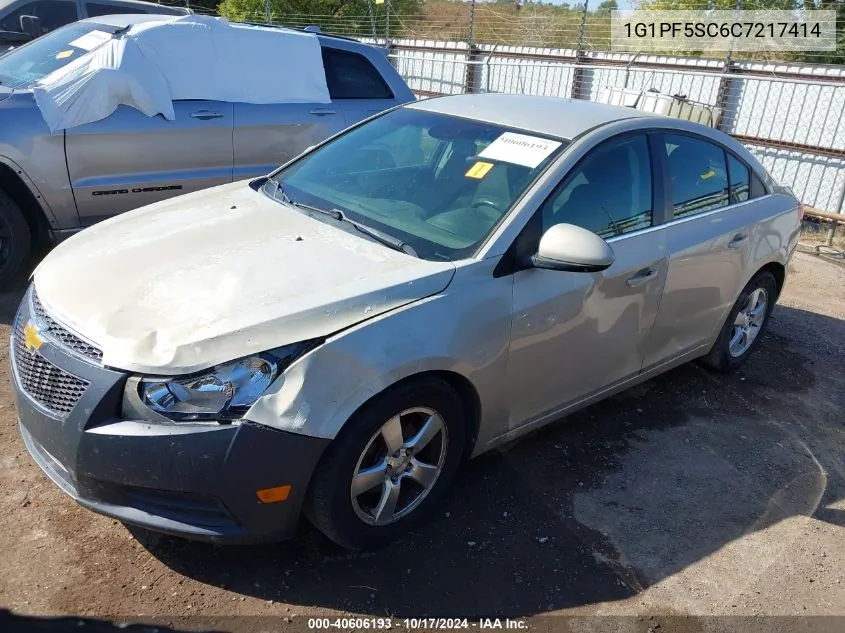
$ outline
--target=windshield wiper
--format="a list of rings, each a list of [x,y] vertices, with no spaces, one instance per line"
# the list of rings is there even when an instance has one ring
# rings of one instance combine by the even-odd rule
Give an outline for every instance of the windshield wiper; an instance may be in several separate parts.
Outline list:
[[[351,219],[345,216],[341,210],[335,208],[328,210],[316,207],[303,203],[291,200],[284,191],[277,180],[273,180],[274,186],[271,194],[275,199],[279,199],[288,204],[307,210],[329,216],[338,221],[347,223],[353,226],[358,231],[395,250],[417,257],[419,256],[414,249],[407,243],[399,239]]]

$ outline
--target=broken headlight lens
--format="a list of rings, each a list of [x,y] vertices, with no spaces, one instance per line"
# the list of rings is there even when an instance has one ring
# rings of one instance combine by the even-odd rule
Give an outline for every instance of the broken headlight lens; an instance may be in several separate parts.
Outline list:
[[[294,344],[269,352],[250,356],[217,366],[209,370],[188,376],[158,379],[142,379],[139,384],[139,395],[143,403],[154,411],[176,421],[198,421],[217,420],[222,421],[238,419],[263,395],[279,374],[300,356],[314,347],[312,342]]]

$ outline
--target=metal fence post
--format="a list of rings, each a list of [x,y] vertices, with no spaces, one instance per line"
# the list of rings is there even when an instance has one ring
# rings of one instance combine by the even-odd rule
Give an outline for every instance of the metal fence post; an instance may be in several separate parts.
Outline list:
[[[474,33],[474,28],[476,5],[476,0],[472,0],[470,8],[469,24],[468,39],[468,45],[471,49],[473,47]]]
[[[478,66],[477,62],[480,58],[480,49],[473,44],[474,36],[474,25],[476,4],[476,0],[472,0],[470,7],[469,26],[467,41],[468,47],[466,59],[467,63],[465,78],[464,93],[471,93],[478,92],[480,85],[480,79],[478,75]]]
[[[576,66],[574,70],[571,97],[574,99],[583,99],[581,94],[585,70],[577,65],[586,63],[587,61],[583,54],[583,50],[585,37],[585,27],[588,10],[588,0],[584,0],[579,27],[579,33],[576,54]]]
[[[391,2],[390,0],[386,0],[385,30],[385,42],[389,47],[390,41],[390,22]]]
[[[367,7],[368,15],[371,25],[372,33],[372,37],[375,43],[377,36],[376,25],[374,16],[373,5],[373,0],[367,0]]]
[[[838,201],[835,207],[834,212],[842,214],[845,213],[845,209],[843,207],[845,204],[845,181],[843,181]],[[837,222],[832,222],[828,232],[826,243],[829,247],[833,246],[833,242],[836,232],[837,226]]]
[[[265,15],[266,23],[269,24],[271,23],[271,19],[270,17],[271,13],[270,6],[270,0],[265,0]]]
[[[716,101],[716,107],[721,109],[722,113],[715,127],[723,131],[728,132],[727,115],[730,93],[732,86],[732,80],[728,75],[737,72],[737,68],[733,60],[733,47],[736,39],[732,37],[725,60],[723,70],[723,76],[720,78]],[[736,11],[742,11],[744,4],[744,0],[737,0],[736,5]],[[741,18],[738,14],[735,19],[740,20]]]

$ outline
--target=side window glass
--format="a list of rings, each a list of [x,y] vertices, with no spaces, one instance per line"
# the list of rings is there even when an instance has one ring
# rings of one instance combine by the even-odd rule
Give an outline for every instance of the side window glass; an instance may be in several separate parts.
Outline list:
[[[106,4],[92,3],[86,3],[86,10],[89,17],[95,17],[116,14],[145,14],[149,12],[137,9],[133,5],[132,7]]]
[[[392,99],[393,95],[390,89],[378,71],[364,56],[359,54],[323,46],[322,51],[323,61],[329,93],[332,99]]]
[[[589,230],[604,238],[615,236],[651,226],[653,213],[651,168],[647,141],[644,134],[604,143],[586,156],[562,182],[541,208],[543,233],[554,224],[565,223],[573,224]]]
[[[751,198],[755,198],[764,196],[768,194],[767,188],[756,174],[752,174],[751,185]]]
[[[728,176],[725,161],[725,153],[721,147],[693,137],[667,134],[665,138],[669,172],[672,188],[672,198],[674,218],[681,218],[729,205],[728,188]]]
[[[730,191],[730,202],[735,203],[745,201],[750,198],[750,170],[746,165],[730,154],[728,160]]]
[[[76,4],[65,0],[43,0],[35,2],[31,2],[22,6],[8,15],[0,21],[0,30],[21,32],[20,16],[31,15],[40,18],[43,35],[60,27],[78,20]]]

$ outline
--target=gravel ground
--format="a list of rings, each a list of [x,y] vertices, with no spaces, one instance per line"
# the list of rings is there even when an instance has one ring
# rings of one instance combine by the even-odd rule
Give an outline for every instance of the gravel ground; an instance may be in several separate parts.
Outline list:
[[[221,547],[187,542],[131,529],[78,507],[41,474],[20,442],[7,374],[7,344],[0,346],[0,605],[16,614],[74,614],[106,618],[210,616],[204,625],[246,629],[250,620],[222,620],[237,615],[279,616],[297,622],[314,615],[524,617],[550,613],[580,616],[639,616],[613,620],[615,630],[725,630],[725,620],[691,620],[680,616],[845,615],[845,437],[842,412],[845,407],[845,268],[798,253],[768,335],[744,370],[732,376],[712,375],[695,364],[686,365],[467,464],[441,514],[424,529],[377,553],[350,553],[337,549],[306,525],[292,543],[257,547]],[[5,342],[19,292],[0,296],[0,334]],[[595,620],[566,619],[569,630],[595,630]],[[561,619],[536,619],[534,628],[560,628]],[[177,620],[195,628],[198,621]],[[762,630],[778,629],[772,620]]]

